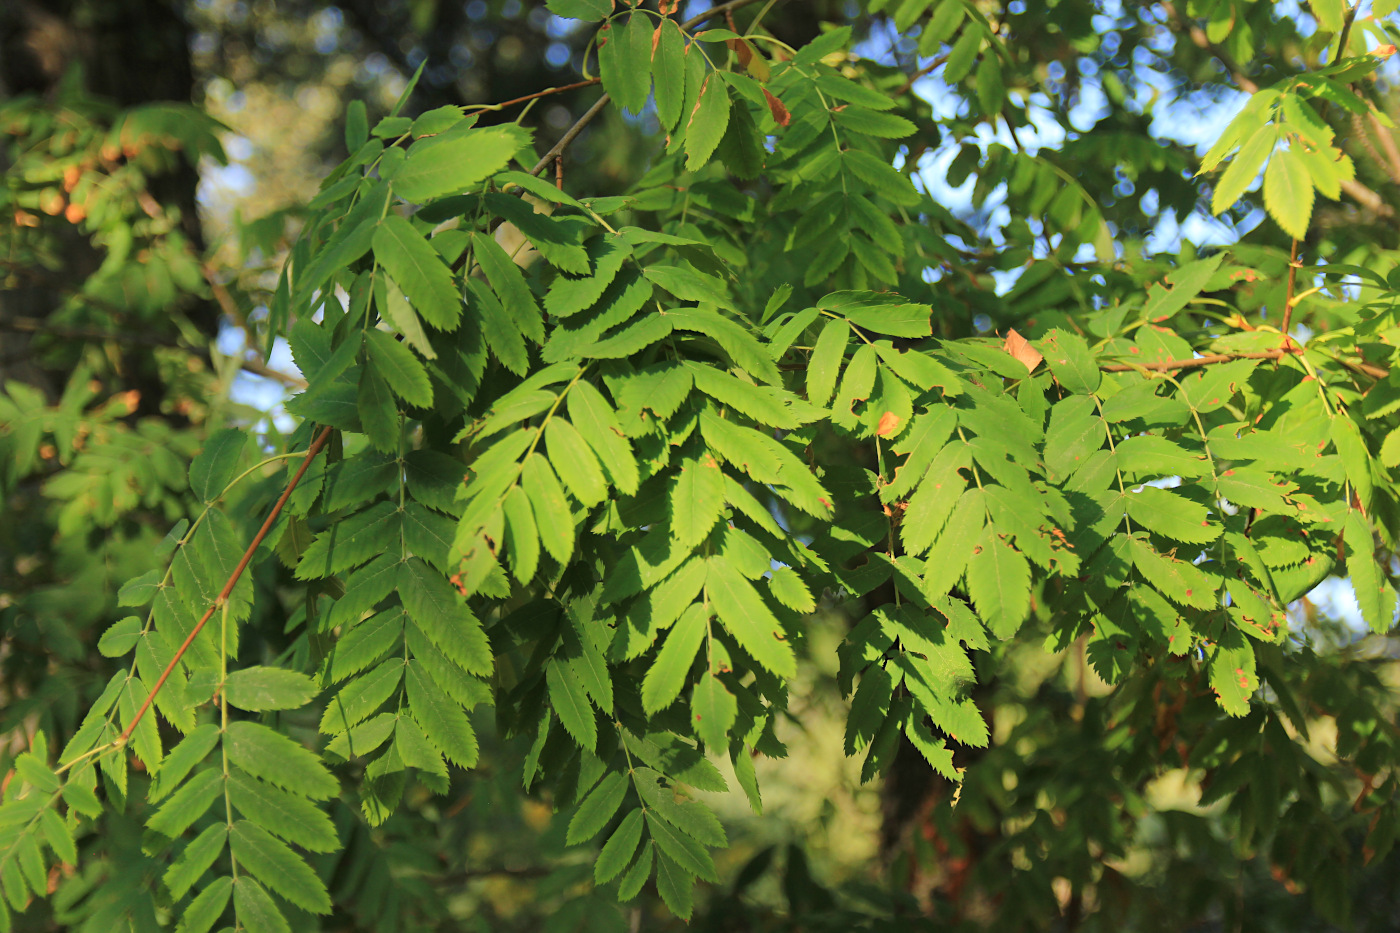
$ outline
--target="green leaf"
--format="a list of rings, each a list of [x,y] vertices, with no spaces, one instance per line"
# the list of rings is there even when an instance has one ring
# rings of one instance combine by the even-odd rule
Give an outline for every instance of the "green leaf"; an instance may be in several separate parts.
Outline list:
[[[648,842],[641,850],[641,854],[623,876],[619,884],[617,895],[619,901],[626,902],[635,898],[650,877],[654,854],[654,843]]]
[[[670,493],[670,528],[672,537],[683,547],[690,548],[702,541],[720,519],[724,509],[724,475],[719,463],[713,456],[706,454],[701,459],[687,458],[681,462],[679,474],[676,478]]]
[[[216,798],[222,796],[223,786],[223,775],[214,767],[200,772],[183,784],[155,814],[146,823],[147,829],[171,838],[177,838],[209,809]]]
[[[1190,478],[1210,475],[1210,462],[1204,454],[1195,454],[1173,442],[1157,435],[1145,434],[1130,437],[1118,442],[1115,452],[1115,458],[1118,468],[1126,475],[1140,479],[1156,479],[1173,476]]]
[[[657,116],[663,130],[670,131],[680,118],[685,96],[685,59],[686,47],[683,34],[674,21],[668,19],[658,24],[659,37],[655,42],[655,49],[652,54],[652,67],[655,86],[654,92]]]
[[[373,236],[373,246],[376,259],[399,285],[422,318],[435,328],[445,331],[455,330],[461,318],[461,299],[448,268],[439,255],[408,221],[391,212],[380,223]]]
[[[623,26],[618,18],[600,29],[598,59],[604,89],[626,110],[640,115],[646,103],[651,82],[652,36],[651,17],[640,11],[633,11]]]
[[[1154,532],[1177,541],[1199,544],[1203,544],[1216,539],[1222,531],[1222,526],[1211,522],[1206,508],[1170,490],[1151,486],[1145,486],[1138,490],[1127,494],[1125,498],[1127,513],[1130,520]]]
[[[642,271],[645,277],[682,301],[689,301],[727,306],[729,301],[723,280],[700,272],[687,264],[683,266],[656,264],[650,264]]]
[[[1060,385],[1070,392],[1082,394],[1091,394],[1097,390],[1101,381],[1101,375],[1094,357],[1083,337],[1073,332],[1055,329],[1036,344]]]
[[[628,787],[628,780],[624,774],[614,771],[606,774],[581,802],[569,824],[566,840],[566,845],[576,845],[590,840],[602,830],[621,806]]]
[[[394,193],[409,201],[420,204],[437,197],[464,192],[505,167],[516,153],[529,142],[530,131],[515,123],[485,128],[470,128],[418,140],[408,150],[404,163],[393,176],[391,184]],[[407,286],[405,280],[390,269],[395,280]],[[415,297],[409,287],[409,298]],[[375,248],[377,255],[380,248],[376,242]]]
[[[418,724],[411,717],[399,716],[394,731],[395,738],[392,753],[397,755],[404,765],[435,775],[446,777],[447,768],[442,755],[428,739]]]
[[[713,882],[718,880],[712,858],[700,843],[678,830],[670,824],[656,816],[649,810],[645,815],[647,827],[653,840],[664,855],[668,856],[691,874]]]
[[[956,782],[961,780],[962,775],[953,762],[953,751],[948,748],[944,739],[935,736],[922,716],[913,716],[906,725],[905,733],[909,740],[920,752],[934,770],[948,780]]]
[[[518,375],[525,375],[529,368],[529,355],[523,336],[514,321],[495,295],[486,284],[475,278],[468,278],[467,287],[470,297],[469,308],[470,318],[479,326],[486,341],[497,358],[506,368]]]
[[[371,328],[366,334],[365,344],[371,363],[395,394],[414,407],[430,408],[433,398],[432,387],[425,368],[409,348],[387,332]]]
[[[173,901],[181,900],[210,867],[223,851],[228,837],[228,825],[222,821],[210,825],[188,844],[166,872],[163,879]]]
[[[825,310],[833,310],[847,317],[851,323],[874,333],[913,339],[932,335],[930,305],[907,302],[899,296],[865,291],[841,291],[831,293],[817,302],[817,308]]]
[[[121,657],[134,649],[143,636],[143,624],[141,618],[130,616],[112,624],[102,635],[97,644],[99,653],[108,658]],[[122,588],[122,593],[129,593],[130,582]],[[158,577],[162,575],[159,571],[152,571],[147,576],[154,575]]]
[[[790,567],[782,567],[772,571],[769,581],[770,592],[778,602],[792,610],[804,614],[812,613],[816,608],[816,603],[804,580]]]
[[[539,536],[529,499],[521,487],[513,486],[504,499],[503,510],[506,521],[506,542],[513,575],[524,584],[533,578],[538,567],[540,548]]]
[[[604,19],[612,12],[613,0],[547,0],[546,5],[549,11],[560,17],[569,18],[592,22]]]
[[[834,390],[851,329],[845,320],[833,318],[825,323],[819,335],[808,363],[806,378],[807,400],[815,405],[825,406]]]
[[[601,850],[595,863],[594,872],[595,883],[601,885],[607,883],[621,873],[631,860],[636,851],[641,839],[643,820],[641,809],[633,809],[627,813]]]
[[[926,574],[921,588],[926,599],[931,602],[948,593],[961,577],[977,540],[981,537],[986,515],[983,492],[975,487],[966,490],[960,498],[926,561]]]
[[[574,521],[557,478],[545,457],[536,451],[527,458],[521,473],[521,484],[529,499],[544,548],[562,565],[567,563],[574,546]]]
[[[566,420],[556,415],[547,422],[543,432],[551,464],[559,476],[578,500],[587,507],[598,505],[607,497],[607,486],[597,460],[588,445],[574,426]]]
[[[239,878],[238,884],[234,885],[231,878],[227,880],[234,888],[233,896],[236,915],[240,926],[249,933],[291,933],[291,929],[275,904],[264,888],[251,878]]]
[[[215,879],[187,906],[182,917],[176,933],[207,933],[224,913],[235,884],[231,877],[224,876]],[[276,931],[289,931],[284,921],[278,926],[269,924],[259,925],[250,914],[244,920],[244,912],[240,909],[240,919],[249,933],[272,933]],[[279,913],[277,919],[282,920]]]
[[[967,570],[968,592],[981,617],[994,636],[1004,640],[1013,637],[1028,616],[1030,605],[1030,568],[1025,556],[997,534],[994,526],[988,525],[968,561]]]
[[[781,385],[781,375],[768,352],[745,327],[711,309],[682,307],[666,310],[664,317],[674,328],[701,333],[717,342],[734,364],[760,381],[772,385]]]
[[[1395,592],[1377,566],[1372,531],[1358,511],[1352,510],[1347,513],[1343,536],[1347,557],[1347,569],[1362,616],[1374,633],[1387,633],[1392,625],[1396,600]]]
[[[356,400],[356,407],[363,432],[376,449],[386,452],[398,450],[400,429],[399,412],[388,384],[376,368],[368,367],[361,371]],[[312,413],[306,412],[307,418],[315,418]]]
[[[954,444],[943,448],[937,455],[915,492],[908,501],[904,515],[900,522],[900,535],[906,549],[910,554],[923,554],[934,544],[967,485],[967,481],[959,471],[970,468],[970,456],[965,444]]]
[[[417,558],[401,563],[396,585],[406,613],[413,622],[443,654],[468,673],[489,677],[494,671],[492,650],[481,624],[467,606],[464,598],[448,580]]]
[[[1381,447],[1379,458],[1383,466],[1391,470],[1400,465],[1400,428],[1390,431]]]
[[[550,703],[564,728],[583,749],[592,750],[597,743],[597,727],[593,708],[581,683],[570,666],[556,657],[546,664],[546,679]]]
[[[1249,711],[1249,699],[1259,687],[1254,647],[1237,631],[1230,631],[1226,637],[1219,643],[1210,659],[1209,669],[1211,685],[1217,694],[1222,708],[1231,716],[1245,716]]]
[[[324,734],[333,735],[341,733],[363,721],[376,712],[399,688],[403,673],[404,661],[400,658],[393,658],[382,663],[368,673],[359,676],[347,683],[327,706],[321,719],[319,729]]]
[[[1211,209],[1213,214],[1220,215],[1235,204],[1259,174],[1260,169],[1273,151],[1278,139],[1278,128],[1273,125],[1259,127],[1244,143],[1217,183],[1212,198]]]
[[[696,105],[690,115],[686,126],[685,145],[688,171],[697,171],[707,163],[723,137],[728,124],[730,104],[728,85],[712,73],[704,78]]]
[[[1305,161],[1294,143],[1289,148],[1275,154],[1265,171],[1263,190],[1264,205],[1269,214],[1287,235],[1300,240],[1306,237],[1313,207],[1315,191]]]
[[[473,257],[485,273],[493,291],[519,332],[537,344],[544,340],[544,327],[539,306],[530,290],[520,267],[492,237],[474,232],[471,239]]]
[[[289,842],[313,852],[333,852],[341,847],[334,825],[328,816],[306,798],[277,788],[270,784],[252,778],[238,771],[232,771],[229,776],[227,788],[230,802],[245,818]]]
[[[580,381],[570,390],[567,401],[569,418],[597,457],[609,481],[624,495],[633,495],[638,491],[639,471],[631,446],[622,432],[615,412],[597,389],[587,382]]]
[[[689,872],[683,869],[663,851],[659,856],[657,862],[656,879],[657,889],[668,909],[681,920],[688,922],[693,914],[693,900],[694,876]]]
[[[1357,424],[1347,414],[1339,414],[1331,419],[1330,436],[1341,458],[1347,476],[1363,509],[1370,509],[1373,489],[1370,452]]]
[[[1162,323],[1186,307],[1205,288],[1225,257],[1225,253],[1221,252],[1207,258],[1189,263],[1174,270],[1167,276],[1167,280],[1173,287],[1169,290],[1157,285],[1150,287],[1148,300],[1142,311],[1142,316],[1152,323]],[[1213,366],[1207,368],[1211,374],[1225,367]]]
[[[833,118],[836,123],[845,129],[862,134],[887,139],[900,139],[913,135],[916,130],[915,125],[906,118],[890,113],[877,111],[858,106],[851,105],[833,113]]]
[[[203,761],[218,743],[220,736],[220,729],[213,724],[207,723],[197,727],[177,744],[166,757],[152,782],[148,797],[150,804],[157,803],[180,785],[197,764]]]
[[[742,648],[767,670],[781,677],[794,677],[796,672],[795,656],[780,622],[768,607],[757,590],[722,555],[708,558],[708,570],[705,587],[708,598],[721,622]]]
[[[1101,448],[1107,436],[1107,430],[1093,399],[1085,396],[1071,396],[1052,406],[1045,438],[1044,459],[1048,478],[1053,482],[1062,483],[1087,462],[1093,453]]]
[[[211,503],[218,499],[237,471],[247,439],[243,431],[233,428],[227,428],[215,432],[208,438],[200,452],[191,463],[189,476],[190,488],[202,503]]]
[[[646,673],[641,690],[641,699],[644,711],[650,716],[669,706],[680,695],[701,644],[707,633],[709,614],[703,604],[693,602],[671,629],[661,650]]]
[[[407,667],[406,682],[409,709],[426,737],[443,755],[463,768],[475,768],[479,753],[477,740],[470,722],[460,706],[452,701],[420,668],[420,664],[414,662]]]
[[[618,277],[625,262],[631,255],[631,246],[621,237],[606,236],[591,240],[587,247],[587,254],[592,266],[591,273],[579,276],[561,275],[555,279],[545,297],[545,309],[552,316],[559,318],[572,317],[599,306],[600,312],[615,305],[620,308],[615,318],[609,313],[606,325],[599,325],[600,329],[624,320],[642,304],[652,290],[644,283],[638,283],[634,272]]]
[[[228,724],[224,740],[224,746],[231,764],[249,774],[311,799],[327,799],[339,793],[340,784],[321,763],[318,757],[290,738],[256,722],[241,720]]]
[[[424,331],[421,321],[398,284],[386,274],[375,278],[375,303],[382,319],[404,337],[406,343],[425,359],[432,360],[438,357]]]
[[[232,825],[229,838],[230,848],[240,867],[249,873],[261,883],[291,903],[309,912],[326,915],[331,913],[331,903],[324,884],[300,856],[261,827],[246,820],[239,820]]]
[[[1214,581],[1190,562],[1179,558],[1160,555],[1140,536],[1131,536],[1129,540],[1129,551],[1133,565],[1147,581],[1166,597],[1177,604],[1202,609],[1215,609],[1219,602]]]
[[[240,709],[254,711],[297,709],[306,704],[319,693],[319,689],[313,680],[300,672],[270,667],[253,667],[229,673],[224,685],[225,695],[229,703]]]

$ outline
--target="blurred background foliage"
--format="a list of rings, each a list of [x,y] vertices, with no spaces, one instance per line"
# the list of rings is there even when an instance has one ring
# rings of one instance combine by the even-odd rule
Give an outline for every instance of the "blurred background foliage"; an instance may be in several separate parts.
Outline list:
[[[584,80],[591,29],[520,0],[9,0],[0,11],[0,129],[7,182],[0,269],[0,455],[0,771],[40,728],[63,738],[112,671],[94,644],[116,609],[116,584],[137,572],[188,503],[183,473],[206,433],[228,421],[259,425],[271,450],[290,426],[278,403],[300,381],[280,347],[267,364],[254,352],[276,274],[323,175],[346,155],[342,120],[348,101],[365,100],[372,126],[426,62],[409,110],[501,101]],[[1115,690],[1098,678],[1078,644],[1051,656],[1034,646],[989,659],[977,698],[994,734],[960,789],[937,778],[907,747],[884,783],[860,784],[858,760],[845,758],[835,649],[862,610],[858,599],[814,617],[807,664],[780,734],[789,757],[758,761],[766,812],[756,818],[740,796],[707,795],[732,831],[721,874],[693,924],[699,930],[993,929],[1006,930],[1393,930],[1400,926],[1399,860],[1367,847],[1359,776],[1332,771],[1338,743],[1395,742],[1396,645],[1380,635],[1359,640],[1345,612],[1316,599],[1296,607],[1296,641],[1311,663],[1306,689],[1327,709],[1350,704],[1353,722],[1309,721],[1312,780],[1291,787],[1211,759],[1213,706],[1170,666]],[[838,22],[855,25],[868,69],[907,75],[921,129],[902,154],[947,201],[962,257],[925,277],[952,302],[939,327],[948,338],[998,329],[1065,299],[1067,277],[1011,283],[1031,258],[1051,253],[1051,236],[1028,208],[1037,191],[1004,185],[1028,147],[1080,185],[1117,234],[1124,282],[1144,282],[1196,244],[1230,242],[1263,221],[1257,196],[1212,222],[1192,172],[1240,98],[1240,73],[1263,85],[1327,53],[1307,7],[1245,0],[1140,4],[1100,0],[976,2],[1007,44],[1002,89],[946,85],[918,38],[940,6],[905,0],[874,14],[851,0],[790,0],[762,6],[765,30],[796,47]],[[449,797],[412,796],[402,813],[371,832],[347,809],[336,816],[349,848],[321,865],[338,907],[323,930],[651,930],[677,927],[652,892],[624,907],[591,890],[591,852],[569,851],[549,798],[519,792],[523,747],[491,740],[491,715],[479,716],[483,767],[455,778]],[[1395,266],[1400,160],[1393,128],[1331,115],[1358,169],[1357,190],[1321,206],[1308,252],[1385,271]],[[133,891],[151,883],[137,820],[112,819],[78,875],[52,879],[59,896],[22,918],[22,929],[143,929],[159,920],[138,905],[89,897],[99,879],[129,877]],[[621,192],[645,173],[658,143],[655,119],[608,109],[568,151],[565,185],[594,196]],[[540,99],[526,117],[543,152],[600,93],[591,86]],[[1290,755],[1285,719],[1259,710],[1233,726]],[[1278,230],[1257,230],[1255,264],[1285,266],[1288,242]],[[1296,809],[1305,835],[1256,834],[1280,807]],[[254,619],[264,655],[283,651],[284,618]],[[1392,115],[1398,112],[1393,69],[1372,91]],[[1218,46],[1207,28],[1224,15],[1235,27]],[[288,581],[268,572],[255,583],[271,596]]]

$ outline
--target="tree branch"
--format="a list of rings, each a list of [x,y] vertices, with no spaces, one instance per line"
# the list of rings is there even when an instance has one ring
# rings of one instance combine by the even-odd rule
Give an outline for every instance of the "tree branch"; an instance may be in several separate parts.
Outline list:
[[[319,453],[329,439],[333,429],[326,425],[312,442],[300,466],[273,507],[267,518],[253,539],[217,597],[209,607],[177,650],[149,692],[147,697],[132,719],[114,743],[117,748],[124,747],[131,734],[148,710],[170,674],[216,610],[224,605],[238,581],[312,461]]]
[[[1107,372],[1124,372],[1145,370],[1166,372],[1185,368],[1200,367],[1243,359],[1278,359],[1301,352],[1301,348],[1291,349],[1278,348],[1273,350],[1205,355],[1193,358],[1152,362],[1101,365],[1100,370]]]

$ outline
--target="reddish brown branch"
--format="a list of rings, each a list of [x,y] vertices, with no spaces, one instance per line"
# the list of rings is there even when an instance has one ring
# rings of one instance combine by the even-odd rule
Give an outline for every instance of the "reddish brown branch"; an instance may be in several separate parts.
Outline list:
[[[492,109],[499,109],[552,95],[595,85],[601,83],[601,78],[594,78],[562,86],[549,88],[545,90],[495,104]]]
[[[208,608],[178,649],[153,686],[144,702],[116,741],[118,747],[124,746],[132,733],[152,704],[168,677],[216,610],[224,604],[260,545],[298,484],[311,462],[319,453],[329,439],[333,428],[327,426],[322,429],[310,446],[300,466],[275,504],[262,526],[252,540],[238,564],[232,572],[217,598]]]
[[[1200,367],[1243,359],[1277,359],[1300,352],[1300,349],[1279,349],[1263,351],[1204,355],[1196,358],[1139,363],[1103,365],[1100,369],[1107,372],[1123,372],[1143,370],[1160,371],[1172,371],[1185,368]]]

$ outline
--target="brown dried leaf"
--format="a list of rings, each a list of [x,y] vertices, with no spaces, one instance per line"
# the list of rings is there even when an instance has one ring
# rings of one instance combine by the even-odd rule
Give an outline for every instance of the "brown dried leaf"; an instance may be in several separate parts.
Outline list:
[[[1043,359],[1042,355],[1032,347],[1028,341],[1014,329],[1009,329],[1003,345],[1003,350],[1025,365],[1029,371],[1033,372]]]
[[[764,87],[763,92],[766,99],[774,120],[782,127],[787,127],[790,122],[790,114],[785,105],[774,95]]]

